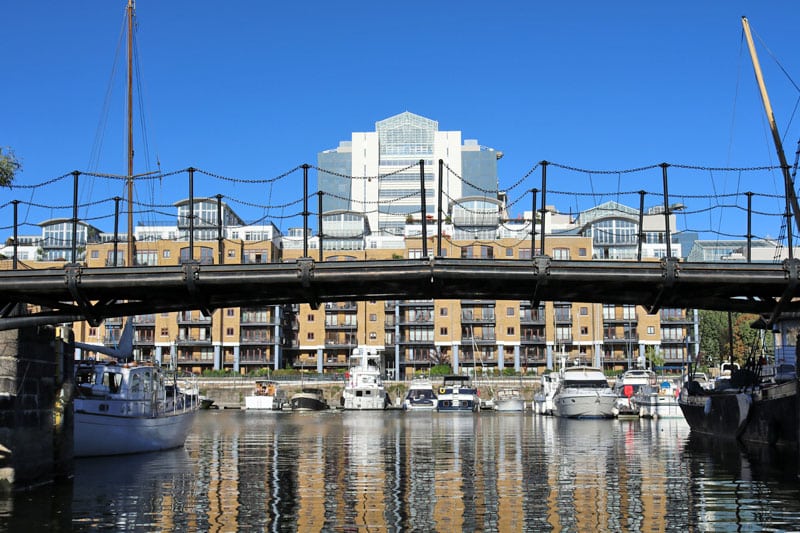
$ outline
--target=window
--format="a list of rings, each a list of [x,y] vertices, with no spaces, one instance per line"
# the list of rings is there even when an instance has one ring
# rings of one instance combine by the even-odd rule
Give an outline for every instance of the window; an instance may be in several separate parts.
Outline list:
[[[170,258],[170,250],[168,249],[166,249],[162,251],[162,257],[165,258]]]
[[[97,259],[99,256],[99,250],[92,250],[91,254],[91,258],[93,259]]]
[[[443,307],[441,308],[440,309],[440,316],[444,317],[448,316],[448,308],[444,307]]]
[[[569,248],[553,248],[553,259],[558,260],[570,260],[570,252]]]
[[[376,340],[377,338],[377,334],[374,332],[370,332],[369,336],[370,340]]]
[[[373,313],[369,315],[369,321],[372,322],[376,322],[377,320],[377,315]]]
[[[226,316],[231,317],[233,317],[235,314],[235,309],[231,308],[228,308],[226,311]]]
[[[522,259],[530,259],[531,257],[531,249],[529,248],[521,248],[519,251],[519,258]]]
[[[234,249],[231,249],[227,250],[227,257],[230,258],[235,258],[236,256],[236,252]]]
[[[309,340],[313,340],[314,338],[314,332],[308,332],[307,335],[307,339]]]
[[[587,249],[582,247],[578,249],[578,253],[579,257],[586,257],[587,255]]]
[[[228,328],[226,328],[226,336],[228,336],[230,337],[234,335],[234,328],[230,327]]]
[[[582,306],[581,308],[580,306],[579,314],[582,316],[588,316],[588,307]]]
[[[588,327],[584,326],[581,326],[580,330],[580,334],[583,336],[589,335],[588,334]]]
[[[88,335],[91,337],[96,337],[97,335],[97,328],[95,327],[91,327],[90,326]]]
[[[505,252],[506,257],[513,257],[514,253],[514,249],[512,248],[507,248],[506,247]]]
[[[648,326],[647,329],[647,334],[649,335],[653,335],[655,334],[655,330],[654,326]]]
[[[508,336],[512,336],[515,335],[515,329],[513,326],[507,328],[507,332],[506,332]]]
[[[440,335],[443,336],[447,336],[448,334],[448,328],[446,327],[441,327],[440,330]]]
[[[169,333],[168,328],[166,327],[162,327],[160,330],[160,336],[164,337],[168,337]]]
[[[314,315],[312,314],[308,314],[307,317],[307,322],[314,322]]]
[[[513,307],[507,307],[506,312],[506,316],[511,317],[513,317],[515,314],[515,308]]]

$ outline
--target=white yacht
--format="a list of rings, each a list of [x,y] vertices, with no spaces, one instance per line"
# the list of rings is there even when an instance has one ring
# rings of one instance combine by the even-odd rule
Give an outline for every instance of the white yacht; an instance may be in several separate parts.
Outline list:
[[[653,371],[644,369],[633,369],[625,372],[616,379],[613,390],[616,396],[614,407],[614,416],[639,416],[639,408],[633,401],[634,396],[642,389],[649,389],[655,386],[656,380],[656,376]]]
[[[380,366],[381,357],[374,348],[363,346],[354,349],[350,357],[349,369],[345,375],[345,386],[341,399],[342,407],[346,410],[381,410],[386,408],[390,402],[382,380]]]
[[[682,418],[683,414],[680,408],[678,401],[680,390],[677,384],[674,380],[664,379],[657,385],[640,389],[634,396],[632,400],[634,404],[638,407],[639,417],[650,418]]]
[[[101,361],[87,360],[76,362],[75,372],[74,425],[74,455],[78,457],[129,454],[164,450],[183,446],[200,404],[198,389],[188,378],[180,381],[175,377],[168,375],[155,365],[135,362],[120,364],[115,361]]]
[[[404,398],[402,406],[403,410],[410,411],[418,411],[416,410],[428,411],[437,410],[438,399],[433,389],[432,381],[426,377],[420,377],[413,380]]]
[[[496,411],[507,412],[520,412],[524,411],[525,403],[519,388],[515,387],[506,387],[498,390],[494,399],[494,408]]]
[[[616,396],[608,384],[606,377],[600,369],[586,366],[574,366],[563,369],[560,383],[554,397],[554,414],[559,417],[576,418],[613,418],[613,410]]]
[[[288,404],[288,400],[285,391],[281,388],[279,383],[271,380],[256,380],[253,392],[249,395],[245,397],[245,410],[263,410],[274,411],[281,410]]]
[[[541,378],[539,391],[533,397],[534,412],[538,414],[549,415],[554,415],[554,409],[553,398],[560,382],[560,373],[556,371],[552,371],[542,375]]]

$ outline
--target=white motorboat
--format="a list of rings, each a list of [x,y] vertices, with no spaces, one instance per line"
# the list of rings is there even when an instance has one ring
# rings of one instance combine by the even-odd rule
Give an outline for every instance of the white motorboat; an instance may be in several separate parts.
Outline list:
[[[651,418],[683,418],[683,414],[680,408],[678,401],[680,390],[678,386],[674,381],[665,379],[661,381],[658,385],[640,389],[634,396],[632,400],[634,404],[638,409],[640,417]]]
[[[288,403],[285,391],[280,386],[277,382],[270,380],[256,380],[253,393],[245,397],[245,410],[282,410],[284,406]]]
[[[157,366],[138,363],[120,364],[115,361],[100,361],[88,360],[75,362],[74,435],[74,453],[75,457],[114,455],[157,451],[183,446],[200,404],[200,398],[197,388],[186,379],[179,381],[173,375],[168,375]]]
[[[525,403],[519,388],[510,387],[508,388],[502,388],[497,391],[494,400],[494,408],[496,411],[507,412],[520,412],[524,411]]]
[[[330,407],[325,399],[323,391],[319,388],[313,388],[303,387],[301,391],[292,395],[289,404],[292,411],[316,411],[325,410]]]
[[[438,400],[437,411],[441,412],[447,411],[476,412],[480,410],[480,401],[477,389],[472,385],[470,377],[465,375],[449,375],[444,377],[443,383],[438,392]]]
[[[410,411],[426,411],[437,410],[438,399],[434,391],[432,383],[430,379],[426,377],[424,378],[415,378],[412,382],[404,398],[402,406],[403,410]]]
[[[540,390],[534,395],[533,400],[534,412],[538,414],[552,415],[554,410],[553,398],[560,382],[560,372],[552,371],[541,375]]]
[[[387,407],[389,399],[385,389],[381,375],[380,362],[380,356],[375,349],[365,346],[354,348],[350,358],[350,365],[345,377],[345,386],[341,399],[342,407],[347,410],[381,410]]]
[[[613,417],[613,410],[616,396],[608,384],[606,377],[600,369],[586,366],[574,366],[563,369],[560,383],[554,397],[554,414],[559,417],[576,418],[608,418]]]
[[[633,397],[642,389],[650,389],[654,387],[656,382],[656,376],[653,371],[644,369],[633,369],[625,372],[616,379],[613,390],[616,396],[614,404],[614,416],[620,417],[629,416],[639,416],[639,409],[633,401]]]

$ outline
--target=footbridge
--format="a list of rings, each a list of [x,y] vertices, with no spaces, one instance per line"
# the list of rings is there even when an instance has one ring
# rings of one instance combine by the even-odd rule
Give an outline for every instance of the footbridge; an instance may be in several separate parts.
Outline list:
[[[72,263],[61,269],[15,271],[0,271],[0,299],[3,303],[0,331],[34,325],[86,320],[96,325],[106,318],[198,308],[209,313],[215,308],[304,302],[315,306],[323,302],[404,299],[496,299],[628,304],[644,306],[650,312],[669,307],[751,312],[775,318],[780,313],[800,310],[798,299],[800,272],[800,260],[790,259],[780,263],[692,263],[670,258],[659,261],[581,261],[555,260],[545,255],[526,260],[462,259],[432,257],[420,259],[345,261],[316,261],[310,258],[281,263],[229,265],[202,265],[195,262],[172,266],[90,268]],[[38,310],[19,317],[16,312],[21,304],[33,304]]]

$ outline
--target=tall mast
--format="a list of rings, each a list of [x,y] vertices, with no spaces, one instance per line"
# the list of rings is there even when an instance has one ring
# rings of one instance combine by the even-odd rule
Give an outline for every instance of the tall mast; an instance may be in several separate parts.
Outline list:
[[[128,194],[127,247],[126,266],[134,266],[133,212],[133,159],[134,155],[133,144],[133,32],[134,0],[128,0],[127,11],[128,26],[127,53],[127,196]]]
[[[800,231],[800,206],[795,191],[793,181],[791,177],[782,144],[769,99],[756,52],[747,18],[743,16],[742,23],[749,49],[754,71],[761,95],[762,101],[769,124],[783,175],[787,198],[794,216],[796,226]],[[791,227],[786,229],[791,232]]]

